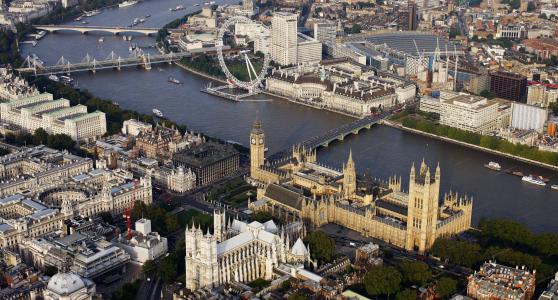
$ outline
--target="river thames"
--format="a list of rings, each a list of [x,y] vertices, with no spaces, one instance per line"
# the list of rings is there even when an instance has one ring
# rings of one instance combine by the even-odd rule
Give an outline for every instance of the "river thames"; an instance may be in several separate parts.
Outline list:
[[[442,173],[442,194],[451,190],[474,197],[473,224],[477,223],[480,218],[506,217],[524,224],[538,232],[549,231],[558,232],[558,192],[524,183],[517,177],[487,169],[482,166],[490,161],[498,161],[504,170],[511,169],[551,177],[551,183],[558,183],[557,173],[500,157],[383,126],[376,127],[319,150],[318,161],[340,169],[351,148],[359,172],[385,179],[392,175],[402,176],[405,189],[408,185],[409,172],[413,162],[418,163],[424,158],[433,169],[439,161]],[[89,90],[97,96],[118,102],[123,107],[149,114],[155,106],[171,119],[186,125],[192,130],[201,132],[226,140],[236,141],[246,145],[252,122],[258,116],[262,119],[270,154],[274,152],[352,120],[347,117],[294,104],[284,100],[261,96],[255,101],[235,102],[208,95],[199,91],[209,82],[175,66],[159,65],[149,71],[132,68],[119,71],[101,71],[96,74],[81,73],[73,75],[81,88]],[[61,55],[72,62],[79,62],[88,53],[99,60],[107,57],[111,51],[124,57],[128,55],[130,43],[134,43],[148,51],[153,52],[154,37],[135,35],[131,42],[123,41],[121,37],[98,33],[83,35],[69,32],[46,35],[35,48],[25,44],[22,54],[35,53],[48,65],[56,64]],[[198,1],[159,0],[142,2],[127,8],[104,10],[102,14],[87,19],[88,25],[127,26],[133,19],[151,15],[141,27],[160,27],[174,19],[200,8],[193,5]],[[169,75],[178,79],[184,84],[174,85],[167,81]],[[174,13],[168,10],[182,4],[186,9]],[[233,3],[237,1],[217,1],[217,4]],[[99,42],[100,36],[104,36],[104,42]]]

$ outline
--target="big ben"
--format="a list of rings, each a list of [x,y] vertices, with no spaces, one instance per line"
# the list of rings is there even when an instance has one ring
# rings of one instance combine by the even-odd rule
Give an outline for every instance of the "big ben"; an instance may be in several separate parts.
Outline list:
[[[257,172],[258,168],[264,164],[265,146],[265,135],[262,129],[260,120],[258,119],[254,122],[250,136],[250,160],[251,166],[250,170],[251,172],[251,176],[254,177]]]

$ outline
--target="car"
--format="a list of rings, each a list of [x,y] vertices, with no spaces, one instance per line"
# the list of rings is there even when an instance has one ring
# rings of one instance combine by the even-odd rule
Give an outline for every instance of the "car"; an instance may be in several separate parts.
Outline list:
[[[146,279],[149,283],[151,280],[151,278],[149,277]]]
[[[446,268],[445,267],[444,265],[439,265],[438,267],[442,269]]]

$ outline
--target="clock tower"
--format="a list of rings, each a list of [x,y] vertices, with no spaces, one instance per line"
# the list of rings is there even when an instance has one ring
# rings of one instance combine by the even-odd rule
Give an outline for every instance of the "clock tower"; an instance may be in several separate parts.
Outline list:
[[[265,146],[265,135],[262,129],[261,125],[261,121],[258,119],[254,122],[250,136],[250,163],[251,167],[250,169],[252,178],[253,176],[254,178],[258,168],[264,164]]]

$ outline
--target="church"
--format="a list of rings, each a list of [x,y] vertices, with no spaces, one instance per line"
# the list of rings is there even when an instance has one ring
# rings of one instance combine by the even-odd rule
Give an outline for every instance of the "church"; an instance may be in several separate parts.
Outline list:
[[[265,211],[282,220],[292,220],[301,219],[308,224],[317,227],[330,223],[334,223],[356,231],[365,236],[377,238],[400,248],[421,253],[427,252],[438,237],[454,235],[469,229],[471,225],[473,199],[469,197],[451,193],[440,196],[441,169],[439,164],[432,173],[429,166],[423,161],[417,169],[413,163],[409,175],[409,183],[407,191],[403,190],[401,177],[391,177],[386,182],[357,177],[355,164],[351,152],[341,171],[317,163],[316,151],[302,146],[293,147],[292,154],[277,161],[266,161],[264,156],[265,148],[265,135],[260,120],[255,121],[250,136],[250,182],[258,187],[257,201],[249,203],[249,209],[256,212]]]
[[[217,210],[214,214],[213,235],[208,231],[204,234],[199,226],[193,225],[185,229],[185,243],[186,247],[185,264],[186,288],[193,291],[203,288],[209,289],[233,282],[248,283],[256,279],[261,278],[268,280],[274,279],[274,269],[283,263],[297,264],[310,262],[310,248],[304,245],[302,239],[306,234],[304,224],[299,221],[292,222],[285,226],[278,227],[271,219],[263,224],[255,221],[248,223],[235,219],[227,219],[225,213]]]

